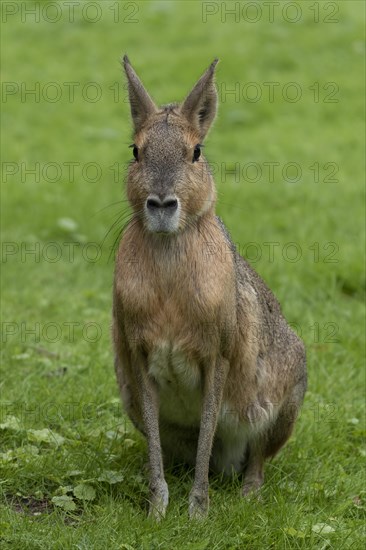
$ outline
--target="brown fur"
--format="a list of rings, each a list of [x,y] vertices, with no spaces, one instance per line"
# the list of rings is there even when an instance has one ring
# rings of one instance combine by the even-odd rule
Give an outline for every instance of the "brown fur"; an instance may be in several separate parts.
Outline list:
[[[127,180],[127,192],[134,214],[122,238],[116,260],[113,315],[113,337],[116,354],[116,372],[126,411],[138,429],[147,436],[150,465],[150,514],[157,518],[164,515],[168,500],[168,492],[163,469],[163,455],[196,464],[195,481],[191,492],[189,509],[191,517],[203,516],[208,510],[208,469],[238,469],[237,452],[241,453],[241,467],[247,471],[242,493],[246,494],[262,484],[264,459],[274,455],[289,437],[306,389],[305,347],[288,326],[272,293],[245,260],[237,253],[223,224],[215,215],[216,190],[205,159],[201,156],[196,162],[192,162],[194,147],[203,140],[216,113],[216,94],[213,80],[216,61],[211,65],[181,106],[173,105],[157,109],[125,57],[124,63],[128,81],[132,114],[135,126],[135,144],[138,149],[138,161],[131,164]],[[162,201],[167,197],[177,197],[179,204],[179,220],[161,207],[149,212],[145,204],[150,195]],[[149,217],[157,227],[164,221],[164,232],[148,230]]]

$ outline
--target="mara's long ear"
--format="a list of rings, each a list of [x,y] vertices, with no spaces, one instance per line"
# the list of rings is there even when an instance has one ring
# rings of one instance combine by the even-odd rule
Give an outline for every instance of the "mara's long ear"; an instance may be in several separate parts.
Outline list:
[[[123,58],[123,64],[128,83],[129,100],[131,109],[131,113],[135,131],[136,133],[140,130],[147,118],[157,110],[155,105],[131,65],[126,54]]]
[[[198,132],[202,142],[206,135],[215,117],[217,109],[217,93],[214,81],[214,74],[218,59],[215,59],[193,88],[186,98],[181,106],[181,112]]]

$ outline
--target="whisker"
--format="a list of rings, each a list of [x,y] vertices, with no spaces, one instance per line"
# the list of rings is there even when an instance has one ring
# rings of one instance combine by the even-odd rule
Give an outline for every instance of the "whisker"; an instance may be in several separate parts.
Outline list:
[[[131,228],[140,220],[140,215],[142,212],[142,210],[138,211],[136,211],[131,214],[131,218],[126,221],[122,226],[115,231],[116,235],[114,242],[111,248],[108,260],[108,262],[109,262],[113,254],[115,257],[116,249],[117,251],[117,246],[115,246],[119,243],[122,233],[125,231],[126,227]]]
[[[123,214],[119,213],[117,216],[117,218],[110,227],[107,231],[103,239],[102,240],[101,245],[103,245],[111,232],[115,227],[118,224],[122,221],[125,215],[124,212]],[[127,217],[129,215],[127,214],[126,214]]]
[[[95,216],[103,211],[116,205],[122,204],[123,203],[127,203],[129,202],[128,199],[123,199],[109,204],[96,211],[93,215],[94,216]]]

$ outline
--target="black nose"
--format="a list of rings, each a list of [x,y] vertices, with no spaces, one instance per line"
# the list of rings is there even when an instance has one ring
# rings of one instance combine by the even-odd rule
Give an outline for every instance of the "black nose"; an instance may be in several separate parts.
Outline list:
[[[162,200],[157,196],[153,196],[155,197],[149,197],[146,202],[146,207],[147,205],[148,210],[153,211],[160,208],[167,209],[170,211],[173,211],[177,209],[178,205],[178,200],[174,198],[166,198]]]

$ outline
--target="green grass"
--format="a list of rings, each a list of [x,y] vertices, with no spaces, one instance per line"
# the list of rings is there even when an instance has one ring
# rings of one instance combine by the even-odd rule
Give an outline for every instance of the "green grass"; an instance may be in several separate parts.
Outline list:
[[[336,2],[339,23],[322,23],[330,8],[319,2],[320,23],[314,22],[313,2],[297,2],[303,13],[298,23],[287,22],[279,10],[272,24],[265,14],[255,24],[216,13],[203,22],[200,2],[155,2],[137,3],[136,23],[121,20],[135,8],[120,4],[120,22],[113,23],[113,2],[101,2],[102,18],[91,24],[76,7],[74,23],[69,22],[65,6],[59,23],[9,16],[3,27],[3,81],[33,86],[40,82],[40,102],[19,93],[2,98],[4,137],[2,153],[3,169],[19,171],[2,182],[2,345],[0,461],[2,469],[1,548],[21,549],[206,549],[363,548],[366,501],[364,466],[366,451],[364,436],[364,257],[363,208],[364,154],[363,127],[364,101],[362,52],[364,9],[362,1]],[[118,58],[126,51],[150,92],[159,103],[181,100],[214,57],[220,57],[217,78],[221,99],[220,113],[204,150],[214,168],[219,192],[218,210],[235,240],[278,297],[288,320],[300,331],[308,351],[309,390],[292,439],[267,467],[262,502],[241,500],[239,479],[212,478],[210,516],[202,523],[189,523],[186,510],[193,473],[183,469],[167,470],[171,501],[166,519],[157,526],[147,520],[146,444],[122,414],[114,373],[110,331],[113,261],[108,258],[119,226],[115,226],[104,242],[99,259],[93,263],[95,249],[87,243],[101,243],[121,209],[123,170],[130,156],[131,128]],[[52,165],[38,178],[23,172],[38,162],[42,171],[50,161],[62,169],[53,183]],[[289,81],[301,87],[302,99],[293,103],[281,97]],[[99,101],[89,102],[82,95],[88,82],[97,82],[102,94]],[[248,82],[256,82],[263,95],[258,102],[248,102]],[[53,81],[63,93],[57,103],[42,99],[42,93],[51,98]],[[296,183],[294,171],[282,174],[286,163],[298,163],[302,175]],[[83,176],[86,164],[99,164],[102,175],[94,183],[92,170]],[[322,88],[329,82],[337,84],[336,103],[323,102],[336,87]],[[74,101],[68,101],[66,82],[77,82]],[[252,172],[244,182],[243,171],[251,169],[262,169],[262,176],[256,183]],[[265,82],[276,82],[274,101],[269,101]],[[74,181],[70,181],[65,163],[76,162]],[[240,100],[223,92],[239,85]],[[240,177],[223,173],[239,163]],[[266,163],[277,162],[271,182]],[[315,82],[320,86],[319,102],[315,102]],[[319,163],[319,182],[314,176],[314,163]],[[298,261],[289,261],[298,250]],[[114,96],[119,86],[120,100]]]

